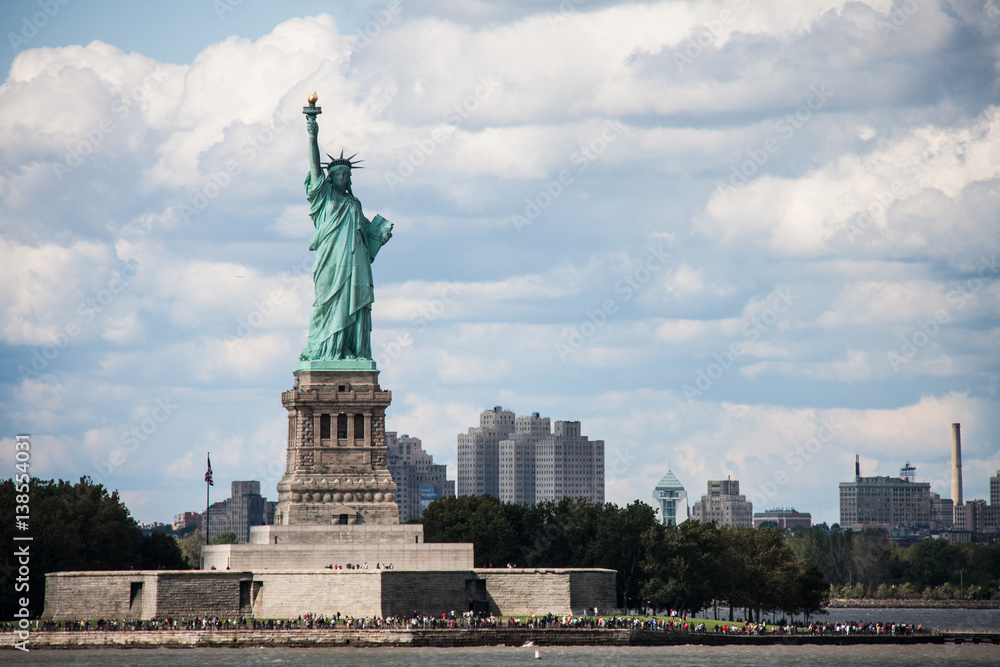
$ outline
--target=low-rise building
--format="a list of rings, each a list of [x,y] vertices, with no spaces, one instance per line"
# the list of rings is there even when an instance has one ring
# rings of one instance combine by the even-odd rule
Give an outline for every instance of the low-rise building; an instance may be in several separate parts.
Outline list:
[[[784,529],[794,529],[798,528],[807,529],[811,527],[811,514],[798,512],[793,508],[774,508],[753,515],[753,528],[760,528],[762,525],[778,527]]]
[[[176,515],[173,524],[174,530],[179,532],[193,527],[196,528],[201,526],[201,514],[196,512],[183,512],[183,513]]]

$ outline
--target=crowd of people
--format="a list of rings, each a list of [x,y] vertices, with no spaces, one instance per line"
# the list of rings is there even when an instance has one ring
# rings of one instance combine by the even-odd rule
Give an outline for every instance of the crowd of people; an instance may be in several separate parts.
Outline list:
[[[369,564],[366,562],[361,564],[347,563],[346,565],[338,564],[330,564],[324,567],[324,569],[341,570],[345,569],[352,570],[365,570],[369,569]],[[377,563],[375,569],[394,569],[394,565],[391,563],[385,564]]]
[[[77,632],[100,631],[294,630],[301,629],[396,630],[483,629],[616,629],[695,633],[707,633],[749,636],[772,635],[875,635],[906,636],[923,632],[921,625],[873,622],[810,623],[806,625],[766,625],[762,623],[718,623],[709,631],[704,622],[692,623],[685,616],[649,617],[591,615],[579,616],[549,614],[541,616],[503,618],[491,615],[449,612],[436,616],[415,613],[409,617],[356,617],[340,615],[306,614],[293,619],[261,619],[249,618],[227,619],[206,616],[189,619],[168,618],[147,620],[101,619],[94,621],[32,621],[35,630]],[[13,630],[11,623],[3,623],[0,629]]]
[[[805,629],[809,634],[824,635],[851,635],[855,634],[905,636],[922,633],[923,629],[921,625],[894,623],[850,622],[842,623],[810,623]]]

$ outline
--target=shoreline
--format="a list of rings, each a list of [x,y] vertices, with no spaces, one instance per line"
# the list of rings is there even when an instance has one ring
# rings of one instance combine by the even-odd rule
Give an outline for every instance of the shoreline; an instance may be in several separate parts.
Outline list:
[[[248,630],[116,631],[32,631],[28,641],[28,649],[151,648],[254,648],[407,647],[450,648],[486,646],[610,646],[741,645],[745,646],[806,645],[890,645],[978,643],[1000,644],[1000,630],[951,630],[901,636],[879,635],[734,635],[706,633],[619,629],[539,629],[504,628],[490,629],[389,630],[381,629],[352,630],[342,629]],[[13,650],[16,634],[2,631],[3,647]]]
[[[909,599],[854,599],[837,598],[829,600],[825,609],[968,609],[1000,609],[1000,600],[931,600]]]

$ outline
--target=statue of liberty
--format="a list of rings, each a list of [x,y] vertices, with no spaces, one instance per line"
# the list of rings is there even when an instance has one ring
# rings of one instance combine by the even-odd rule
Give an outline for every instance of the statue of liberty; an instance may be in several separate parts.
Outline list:
[[[316,253],[313,271],[315,294],[306,347],[300,356],[300,368],[314,361],[371,360],[371,305],[374,299],[371,265],[378,251],[391,237],[392,223],[377,214],[371,221],[363,215],[361,204],[353,195],[351,187],[351,169],[358,168],[352,157],[330,158],[325,174],[320,160],[317,116],[322,110],[314,105],[318,97],[313,93],[308,100],[310,106],[304,108],[309,139],[310,170],[305,179],[305,189],[315,230],[308,247]]]

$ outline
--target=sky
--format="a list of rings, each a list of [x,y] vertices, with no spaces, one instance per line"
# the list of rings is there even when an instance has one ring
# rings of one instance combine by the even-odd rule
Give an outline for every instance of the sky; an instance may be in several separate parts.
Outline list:
[[[415,436],[454,477],[457,437],[493,406],[582,423],[583,434],[606,441],[607,501],[652,503],[653,488],[669,467],[696,501],[710,479],[736,478],[756,511],[790,506],[831,524],[839,521],[839,482],[852,480],[856,453],[864,475],[896,475],[908,461],[933,491],[949,498],[951,424],[962,423],[964,498],[988,498],[988,479],[1000,469],[1000,321],[1000,0],[885,0],[600,2],[587,0],[390,2],[29,0],[2,3],[0,65],[0,477],[15,473],[14,434],[31,434],[30,472],[38,478],[92,479],[118,491],[139,521],[169,521],[178,513],[203,509],[206,454],[211,452],[218,501],[233,480],[258,479],[270,500],[283,470],[288,416],[280,402],[305,341],[313,293],[304,179],[309,166],[302,106],[313,89],[319,94],[321,149],[365,159],[352,188],[369,216],[379,213],[394,223],[394,235],[374,262],[373,348],[383,388],[393,391],[386,428]]]

